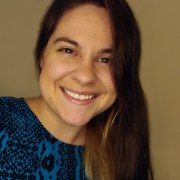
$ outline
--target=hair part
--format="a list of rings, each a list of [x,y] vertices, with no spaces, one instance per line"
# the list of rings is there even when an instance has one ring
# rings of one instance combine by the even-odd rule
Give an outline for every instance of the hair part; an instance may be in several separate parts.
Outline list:
[[[139,75],[141,48],[141,39],[138,24],[132,11],[125,0],[53,0],[51,5],[47,10],[41,24],[35,52],[36,66],[38,74],[41,72],[40,62],[44,52],[45,48],[59,21],[65,12],[82,5],[89,4],[93,4],[97,6],[106,8],[110,18],[113,37],[113,55],[112,68],[113,78],[118,96],[116,102],[109,109],[95,117],[88,123],[88,131],[86,139],[86,146],[84,155],[86,175],[91,180],[118,180],[122,179],[135,180],[153,180],[153,175],[150,157],[149,142],[149,136],[148,117],[146,100],[141,85]]]

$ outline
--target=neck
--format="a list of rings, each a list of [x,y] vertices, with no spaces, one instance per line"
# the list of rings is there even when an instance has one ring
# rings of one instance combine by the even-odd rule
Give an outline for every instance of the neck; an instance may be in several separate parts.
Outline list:
[[[35,98],[27,99],[25,100],[31,110],[36,116],[45,129],[57,139],[65,143],[75,145],[84,145],[85,143],[86,132],[86,128],[85,126],[81,127],[78,127],[70,125],[61,120],[61,119],[49,111],[49,107],[48,106],[41,97],[37,97],[39,98]]]

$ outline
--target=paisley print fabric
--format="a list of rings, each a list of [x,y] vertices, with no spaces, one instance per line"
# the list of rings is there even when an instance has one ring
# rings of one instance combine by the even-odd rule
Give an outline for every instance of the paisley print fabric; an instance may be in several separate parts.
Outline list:
[[[52,136],[42,125],[37,118],[29,108],[25,102],[23,98],[18,98],[2,97],[0,100],[0,179],[4,179],[13,180],[17,179],[20,180],[30,179],[32,180],[36,179],[49,180],[82,180],[86,179],[84,169],[82,155],[83,157],[83,150],[84,150],[82,146],[75,146],[63,143]]]

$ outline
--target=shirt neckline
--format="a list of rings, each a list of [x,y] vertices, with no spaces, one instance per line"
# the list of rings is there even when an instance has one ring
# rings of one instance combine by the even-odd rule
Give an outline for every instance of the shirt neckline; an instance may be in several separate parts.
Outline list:
[[[70,147],[74,147],[75,148],[76,147],[83,148],[86,146],[84,145],[75,145],[66,143],[58,139],[51,134],[43,125],[32,110],[30,108],[27,103],[26,104],[25,98],[22,97],[18,99],[22,101],[24,106],[25,106],[27,110],[30,114],[36,121],[41,127],[45,132],[46,134],[50,136],[50,137],[54,139],[58,142],[68,146]]]

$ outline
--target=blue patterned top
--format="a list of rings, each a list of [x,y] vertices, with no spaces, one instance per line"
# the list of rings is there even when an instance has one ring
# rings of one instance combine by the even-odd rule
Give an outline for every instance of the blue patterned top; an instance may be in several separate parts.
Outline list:
[[[83,147],[66,144],[58,140],[49,133],[42,125],[34,114],[29,108],[25,102],[23,98],[19,98],[2,97],[0,100],[0,179],[15,180],[23,180],[27,179],[32,180],[36,179],[39,180],[82,180],[86,179],[84,170],[83,161]]]

